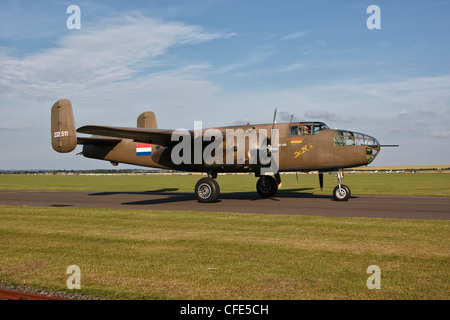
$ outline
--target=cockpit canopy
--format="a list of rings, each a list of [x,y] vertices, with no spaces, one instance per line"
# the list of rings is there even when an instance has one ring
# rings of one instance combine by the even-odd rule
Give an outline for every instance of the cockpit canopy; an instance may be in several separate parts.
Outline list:
[[[374,160],[380,150],[380,144],[378,140],[368,135],[356,132],[349,131],[343,130],[336,130],[334,138],[334,144],[336,147],[347,146],[366,146],[366,154],[367,162],[370,163]]]
[[[335,130],[334,141],[334,146],[336,147],[361,146],[365,147],[366,158],[368,163],[371,163],[375,158],[380,150],[380,143],[374,138],[368,135],[360,133],[347,130]],[[291,124],[289,128],[289,132],[291,136],[300,135],[314,135],[323,130],[330,129],[325,123],[321,122],[301,122],[296,124]]]
[[[313,135],[320,131],[325,129],[329,129],[329,128],[325,123],[321,122],[301,122],[298,124],[294,124],[290,126],[290,135]]]
[[[349,131],[343,130],[336,130],[335,134],[334,143],[335,146],[367,146],[372,148],[379,149],[380,145],[378,141],[374,138],[368,135],[356,132]]]

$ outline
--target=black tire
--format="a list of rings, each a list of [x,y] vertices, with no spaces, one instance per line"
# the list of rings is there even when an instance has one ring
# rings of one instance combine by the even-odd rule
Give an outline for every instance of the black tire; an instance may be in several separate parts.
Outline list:
[[[216,180],[212,178],[206,177],[201,179],[197,182],[197,183],[195,187],[195,194],[197,198],[198,201],[204,203],[209,203],[214,202],[217,200],[220,193],[220,188]]]
[[[261,197],[267,198],[273,196],[277,193],[278,189],[278,184],[275,178],[271,176],[263,176],[258,179],[256,186],[257,191]]]
[[[341,188],[338,187],[340,186],[336,186],[333,191],[333,196],[334,200],[339,201],[348,201],[351,195],[351,192],[349,188],[345,185],[341,185]]]

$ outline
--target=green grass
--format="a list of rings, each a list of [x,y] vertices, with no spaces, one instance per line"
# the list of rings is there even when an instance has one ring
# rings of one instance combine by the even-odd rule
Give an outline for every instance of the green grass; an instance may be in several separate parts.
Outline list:
[[[449,246],[449,221],[433,221],[355,218],[332,218],[297,216],[190,212],[178,211],[145,211],[94,209],[17,207],[0,206],[0,280],[10,284],[66,291],[67,267],[75,264],[81,268],[81,289],[75,292],[110,299],[447,299],[450,291]],[[366,270],[372,264],[381,268],[381,290],[369,290],[366,285],[367,277]]]
[[[185,176],[179,175],[166,176],[158,175],[134,176],[121,175],[103,176],[59,175],[0,175],[0,189],[33,190],[75,190],[98,191],[162,191],[193,192],[195,184],[202,176],[196,175]],[[398,195],[421,196],[450,196],[450,173],[419,173],[415,174],[407,173],[399,174],[393,173],[389,174],[378,173],[376,174],[345,174],[344,184],[348,185],[354,195]],[[298,182],[295,174],[293,175],[282,175],[283,186],[279,192],[294,192],[320,194],[331,194],[333,189],[336,185],[336,176],[328,174],[324,174],[324,190],[320,191],[317,174],[304,174],[298,175]],[[256,192],[256,178],[252,175],[219,175],[218,180],[222,193],[235,192]]]
[[[449,244],[449,221],[435,221],[355,218],[335,218],[295,216],[193,212],[181,211],[143,211],[99,209],[11,207],[0,205],[0,281],[15,285],[24,285],[66,291],[67,267],[74,264],[81,268],[81,289],[75,292],[110,299],[447,299],[450,291]],[[0,189],[119,191],[143,191],[192,192],[200,176],[56,176],[0,175]],[[344,183],[350,186],[353,194],[372,194],[450,196],[450,175],[444,173],[390,174],[346,174]],[[319,192],[317,175],[298,175],[282,175],[283,187],[279,192],[322,193],[330,194],[335,184],[335,176],[325,175],[325,191]],[[255,192],[256,179],[253,175],[218,176],[221,192]],[[381,270],[381,290],[369,290],[366,286],[367,277],[366,270],[369,265],[378,265]]]

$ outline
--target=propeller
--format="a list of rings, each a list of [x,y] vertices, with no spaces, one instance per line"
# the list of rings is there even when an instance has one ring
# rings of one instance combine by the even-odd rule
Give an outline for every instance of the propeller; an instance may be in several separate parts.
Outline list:
[[[274,128],[274,123],[275,125],[277,111],[277,107],[275,107],[273,120],[272,131]]]
[[[274,131],[274,127],[276,120],[277,111],[277,107],[275,107],[273,120],[272,127],[270,133],[270,138],[268,138],[267,145],[267,156],[270,157],[272,152],[273,147],[272,146],[272,135]]]
[[[270,133],[267,138],[267,143],[266,154],[268,158],[270,158],[271,163],[270,168],[270,169],[274,175],[275,179],[278,184],[278,188],[282,186],[281,179],[280,175],[278,171],[278,155],[277,153],[274,157],[273,154],[278,152],[278,148],[279,146],[277,145],[279,140],[276,135],[277,133],[274,128],[275,126],[276,119],[277,113],[277,108],[275,108],[273,119],[272,126]],[[275,145],[271,145],[274,141]],[[274,139],[274,137],[277,137],[277,138]]]
[[[272,145],[272,135],[275,133],[274,128],[276,121],[277,111],[277,107],[275,107],[273,120],[272,127],[270,135],[270,140],[269,144],[270,150],[270,154],[275,151],[276,153],[278,150],[278,146],[275,146],[275,149]],[[282,184],[281,180],[280,173],[277,171],[274,176],[278,184],[278,187],[281,188]]]

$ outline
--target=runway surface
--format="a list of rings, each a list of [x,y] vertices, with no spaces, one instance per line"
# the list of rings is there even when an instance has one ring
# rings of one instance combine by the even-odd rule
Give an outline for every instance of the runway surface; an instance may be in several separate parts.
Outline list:
[[[307,194],[279,193],[276,197],[268,199],[260,198],[257,193],[224,193],[220,195],[218,203],[198,203],[193,193],[161,192],[106,192],[84,191],[32,191],[0,190],[0,205],[59,207],[95,208],[155,210],[177,210],[272,214],[303,215],[343,217],[360,217],[383,218],[450,220],[450,197],[414,197],[392,196],[352,196],[348,202],[341,202],[335,201],[329,196]]]

